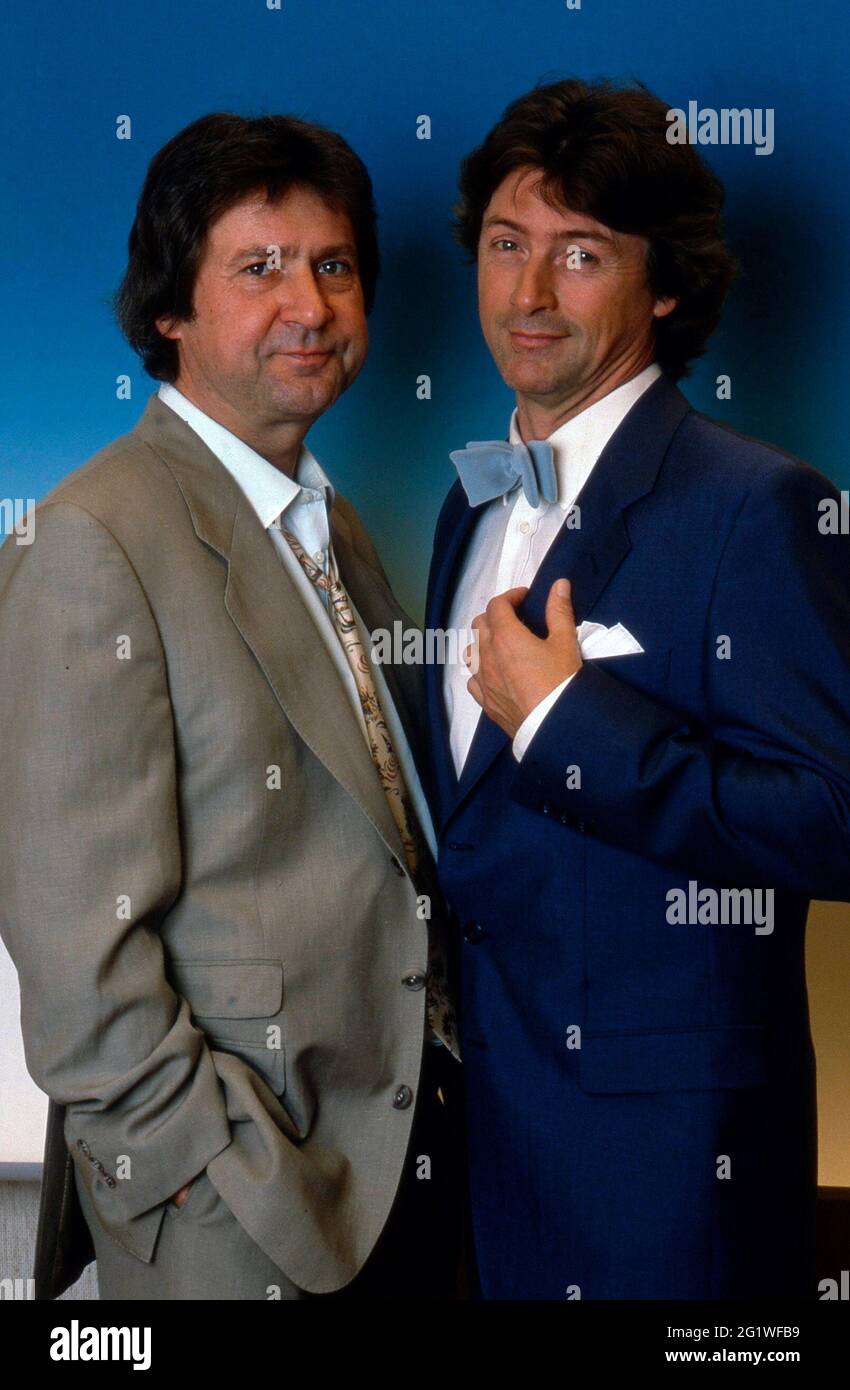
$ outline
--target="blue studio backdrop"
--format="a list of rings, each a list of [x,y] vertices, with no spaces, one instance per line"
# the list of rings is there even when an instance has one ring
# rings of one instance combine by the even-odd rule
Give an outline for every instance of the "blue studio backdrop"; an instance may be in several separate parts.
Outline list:
[[[753,146],[713,146],[702,150],[726,184],[728,237],[744,268],[709,351],[682,385],[695,407],[803,457],[846,488],[848,313],[848,161],[845,98],[847,21],[845,1],[687,0],[466,0],[313,0],[183,0],[67,0],[56,7],[20,6],[7,10],[4,73],[3,211],[6,323],[2,344],[0,498],[39,498],[94,451],[134,424],[155,386],[111,320],[109,300],[124,270],[127,234],[146,167],[153,153],[183,125],[208,111],[285,112],[316,120],[340,131],[366,161],[375,183],[383,258],[368,363],[352,389],[312,431],[308,440],[338,485],[361,509],[404,606],[420,617],[434,518],[454,475],[447,453],[469,439],[504,435],[512,400],[490,360],[478,329],[474,275],[449,233],[459,158],[482,139],[509,101],[538,82],[566,76],[639,78],[672,106],[773,109],[775,148],[760,157]],[[720,373],[731,377],[731,399],[718,401],[714,383]],[[132,377],[132,399],[117,399],[116,378]],[[121,115],[132,118],[132,139],[115,138]],[[431,377],[431,400],[417,399],[417,378]],[[430,117],[430,139],[417,138],[422,115]]]

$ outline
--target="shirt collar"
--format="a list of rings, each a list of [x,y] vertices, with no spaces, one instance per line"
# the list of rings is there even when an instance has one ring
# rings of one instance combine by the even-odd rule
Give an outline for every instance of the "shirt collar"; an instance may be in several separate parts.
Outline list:
[[[553,449],[553,458],[558,481],[558,501],[563,510],[569,507],[575,499],[608,441],[639,397],[662,374],[659,365],[653,362],[634,377],[592,404],[554,431],[547,439]],[[522,442],[515,408],[509,424],[509,442],[514,443]]]
[[[238,437],[200,409],[170,383],[162,383],[157,393],[160,399],[185,421],[199,436],[231,474],[244,493],[265,529],[272,525],[284,510],[300,496],[303,486],[323,492],[328,512],[332,508],[335,495],[333,486],[318,461],[306,445],[302,444],[296,467],[294,479],[285,474]]]

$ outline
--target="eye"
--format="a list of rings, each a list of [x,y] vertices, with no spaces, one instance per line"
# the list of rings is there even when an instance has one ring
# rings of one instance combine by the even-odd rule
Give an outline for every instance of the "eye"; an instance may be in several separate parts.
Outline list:
[[[319,269],[326,267],[339,267],[340,269],[331,272],[331,276],[334,277],[347,273],[351,273],[353,268],[349,261],[342,259],[333,259],[321,263]]]
[[[250,276],[250,272],[258,270],[263,271],[268,271],[272,269],[269,265],[267,261],[258,261],[243,268],[243,273],[248,274],[250,278],[264,278],[260,276]]]
[[[500,249],[507,247],[518,247],[518,243],[508,238],[497,238],[492,244],[495,248]]]
[[[567,265],[569,269],[580,268],[575,264],[577,257],[581,266],[587,266],[599,263],[599,257],[576,244],[567,247],[565,253]]]

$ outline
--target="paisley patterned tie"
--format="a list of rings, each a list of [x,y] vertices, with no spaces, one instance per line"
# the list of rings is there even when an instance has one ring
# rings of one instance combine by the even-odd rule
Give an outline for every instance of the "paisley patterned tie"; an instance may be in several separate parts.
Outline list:
[[[329,613],[352,672],[360,699],[368,745],[380,782],[399,833],[409,871],[415,883],[420,857],[420,834],[377,693],[369,662],[355,623],[348,595],[340,579],[333,550],[329,549],[328,574],[310,558],[293,534],[281,525],[281,531],[311,582],[327,595]],[[427,1014],[429,1026],[456,1058],[460,1059],[454,1012],[448,997],[445,961],[433,934],[429,929],[429,955],[427,981]]]

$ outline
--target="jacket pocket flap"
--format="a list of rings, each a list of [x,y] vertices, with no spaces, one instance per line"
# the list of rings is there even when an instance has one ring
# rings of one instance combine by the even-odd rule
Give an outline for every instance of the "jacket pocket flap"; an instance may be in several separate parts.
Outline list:
[[[268,1018],[277,1014],[282,1007],[283,989],[283,967],[281,961],[267,960],[187,961],[174,959],[171,963],[175,987],[189,1002],[193,1015],[199,1017],[222,1018]]]
[[[592,1093],[627,1093],[755,1087],[768,1081],[765,1025],[730,1025],[722,1027],[675,1032],[583,1034],[579,1058],[579,1084],[582,1090]]]
[[[640,653],[622,653],[610,656],[589,657],[590,664],[598,664],[599,669],[606,671],[620,679],[642,685],[649,685],[666,682],[669,676],[671,661],[672,648],[646,650]]]

